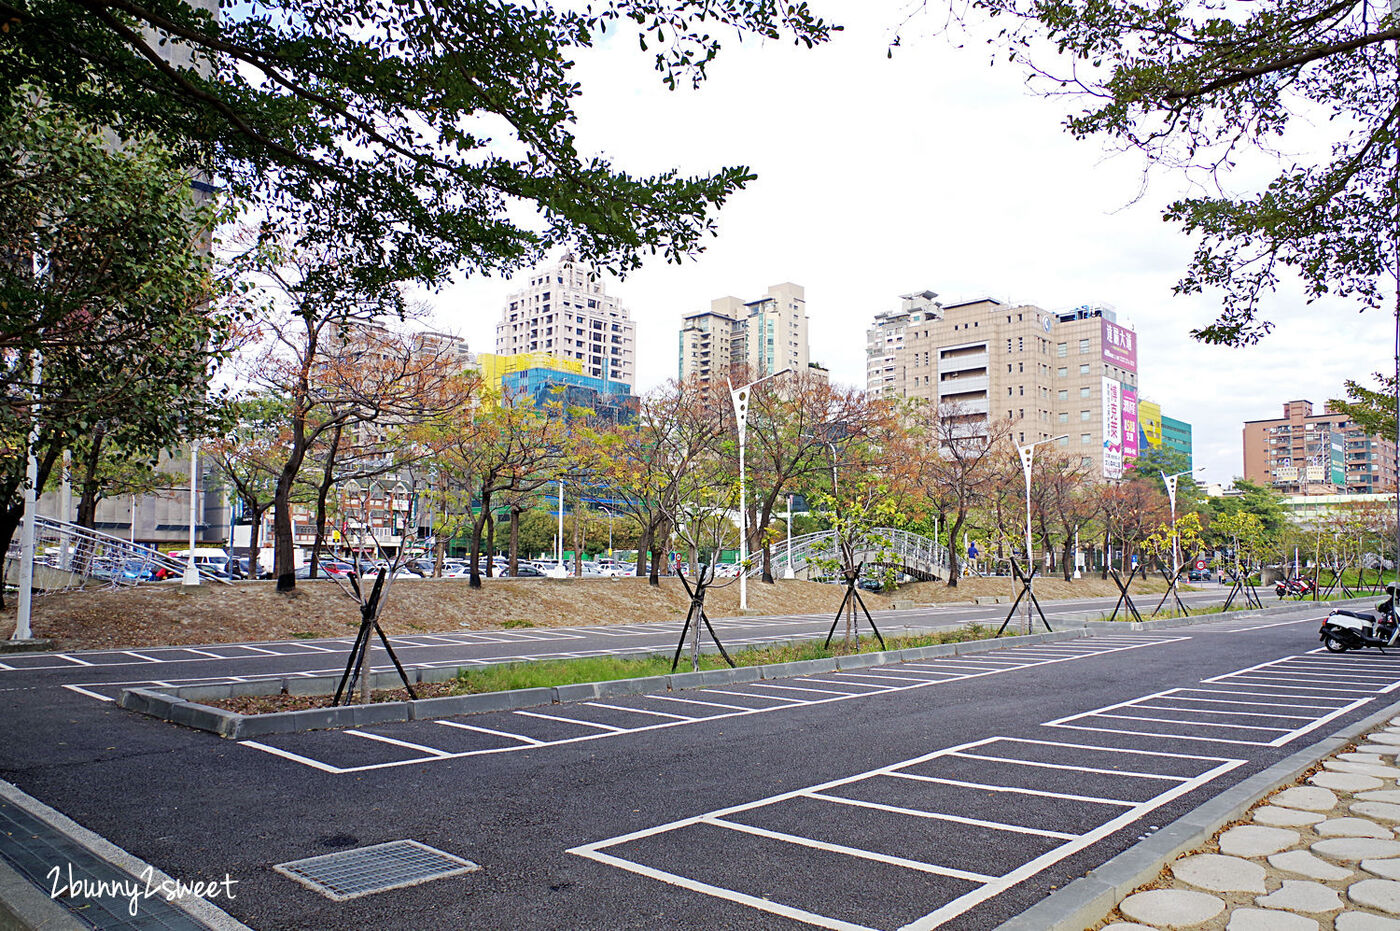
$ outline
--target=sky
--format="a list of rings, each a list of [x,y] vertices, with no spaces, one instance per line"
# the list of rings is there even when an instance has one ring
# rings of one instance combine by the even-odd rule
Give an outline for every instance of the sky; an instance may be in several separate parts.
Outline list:
[[[829,368],[834,382],[865,387],[865,332],[877,312],[898,308],[900,294],[932,289],[944,303],[984,297],[1063,311],[1086,303],[1110,307],[1139,334],[1139,383],[1142,396],[1162,404],[1164,414],[1191,423],[1200,481],[1228,483],[1242,471],[1242,422],[1278,416],[1286,400],[1311,400],[1317,409],[1344,392],[1344,382],[1394,367],[1394,317],[1337,299],[1308,304],[1293,281],[1263,302],[1275,331],[1254,348],[1231,349],[1195,343],[1188,332],[1214,318],[1212,295],[1177,297],[1171,291],[1192,253],[1193,242],[1161,218],[1162,207],[1191,188],[1173,174],[1145,175],[1141,155],[1111,152],[1101,140],[1075,141],[1062,127],[1074,99],[1040,96],[1026,87],[1024,72],[984,43],[987,26],[954,36],[937,34],[937,23],[916,16],[890,59],[889,39],[906,17],[897,0],[872,0],[858,4],[814,3],[818,13],[847,26],[830,44],[810,51],[779,42],[727,39],[701,90],[667,91],[633,37],[619,35],[578,57],[578,139],[581,152],[606,155],[626,171],[698,173],[742,163],[759,175],[718,214],[718,236],[697,259],[678,266],[657,258],[622,281],[605,281],[637,321],[638,392],[676,376],[680,319],[729,294],[754,301],[772,284],[790,281],[805,287],[811,359]],[[528,275],[516,279],[482,278],[456,283],[428,297],[438,327],[466,337],[473,351],[494,351],[494,330],[506,298]],[[1237,194],[1259,184],[1273,166],[1256,158],[1229,181]],[[1290,142],[1303,148],[1318,142],[1304,127]]]

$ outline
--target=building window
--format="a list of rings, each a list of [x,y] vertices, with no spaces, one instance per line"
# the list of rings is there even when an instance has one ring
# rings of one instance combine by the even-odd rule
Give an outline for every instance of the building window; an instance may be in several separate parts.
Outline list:
[[[1067,356],[1068,350],[1067,343],[1057,343],[1057,356],[1062,358]]]
[[[1081,410],[1081,421],[1086,422],[1090,420],[1091,414],[1091,410]]]
[[[1092,435],[1088,433],[1082,433],[1081,436],[1081,444],[1085,445],[1089,445],[1092,440]]]
[[[1062,424],[1066,424],[1069,420],[1069,416],[1067,412],[1060,412],[1058,415],[1058,422]]]
[[[1087,362],[1079,366],[1079,375],[1090,375],[1090,366]]]
[[[1068,389],[1060,389],[1057,394],[1059,400],[1064,401],[1068,400]]]
[[[1079,339],[1079,354],[1085,354],[1089,352],[1090,342],[1088,338]]]
[[[1080,398],[1089,398],[1091,395],[1091,388],[1088,386],[1084,386],[1080,388]]]
[[[1061,447],[1066,447],[1068,444],[1068,437],[1062,436],[1057,439],[1057,445]]]
[[[1067,367],[1059,367],[1057,370],[1057,376],[1061,378],[1067,377],[1068,370]]]

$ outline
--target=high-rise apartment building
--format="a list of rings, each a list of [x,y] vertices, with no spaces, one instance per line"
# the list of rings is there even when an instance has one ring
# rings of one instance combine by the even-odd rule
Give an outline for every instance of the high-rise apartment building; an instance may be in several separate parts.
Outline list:
[[[584,374],[607,381],[621,381],[629,386],[635,383],[636,367],[635,325],[628,310],[605,292],[601,280],[590,276],[590,269],[567,252],[558,264],[531,272],[527,287],[509,296],[496,332],[496,352],[504,356],[542,351],[559,358],[580,361]]]
[[[1376,435],[1367,435],[1344,414],[1331,411],[1330,406],[1322,413],[1314,415],[1311,401],[1295,400],[1283,404],[1283,418],[1245,422],[1243,430],[1244,476],[1251,481],[1273,487],[1287,494],[1375,493],[1394,489],[1396,480],[1396,447],[1394,442]]]
[[[804,288],[791,282],[771,286],[762,298],[747,302],[732,296],[712,300],[711,310],[684,317],[680,331],[678,376],[683,380],[693,378],[705,386],[740,373],[752,379],[786,369],[797,372],[825,374],[825,370],[810,365]]]
[[[903,296],[900,311],[879,314],[867,334],[867,390],[883,396],[926,400],[937,404],[975,433],[999,418],[1013,422],[1013,438],[1020,443],[1056,438],[1059,449],[1079,456],[1083,465],[1102,477],[1117,478],[1138,454],[1137,395],[1137,337],[1134,331],[1117,324],[1113,310],[1088,306],[1060,314],[1029,305],[1011,305],[989,298],[941,306],[930,290]]]

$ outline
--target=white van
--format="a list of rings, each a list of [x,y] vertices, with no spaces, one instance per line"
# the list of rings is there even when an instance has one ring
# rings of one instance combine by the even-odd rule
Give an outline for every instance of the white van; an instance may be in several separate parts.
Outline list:
[[[228,575],[229,557],[224,548],[214,547],[195,547],[194,552],[194,562],[197,568],[217,574]],[[187,565],[190,551],[186,549],[167,553],[169,557]]]

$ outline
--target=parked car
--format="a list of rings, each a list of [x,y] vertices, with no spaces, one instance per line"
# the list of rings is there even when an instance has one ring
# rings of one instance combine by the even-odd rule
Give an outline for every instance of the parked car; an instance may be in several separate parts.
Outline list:
[[[1193,568],[1187,571],[1187,579],[1192,582],[1205,581],[1210,581],[1212,577],[1212,572],[1207,569],[1197,569]]]

